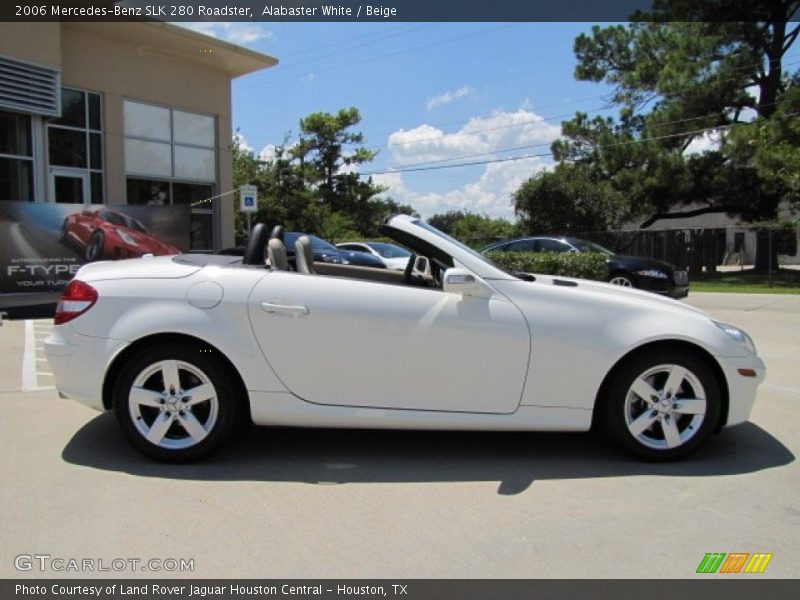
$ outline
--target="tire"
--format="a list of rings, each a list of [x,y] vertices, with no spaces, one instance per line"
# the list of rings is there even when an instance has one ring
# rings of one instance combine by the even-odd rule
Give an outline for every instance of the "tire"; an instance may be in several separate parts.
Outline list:
[[[696,353],[679,350],[661,350],[655,349],[632,357],[618,368],[598,407],[600,421],[606,433],[638,458],[651,461],[667,461],[682,458],[692,453],[705,443],[716,429],[722,413],[722,395],[718,379],[705,358]]]
[[[98,230],[91,235],[89,242],[86,247],[85,254],[85,259],[89,262],[95,261],[101,256],[104,243],[104,236],[103,232]]]
[[[622,272],[618,272],[612,274],[609,279],[609,283],[614,285],[618,285],[624,287],[635,287],[632,278],[627,274]]]
[[[144,348],[131,357],[121,370],[113,387],[113,409],[118,422],[129,442],[138,450],[147,456],[163,462],[178,463],[196,460],[211,453],[227,439],[242,421],[243,409],[236,392],[239,388],[231,378],[219,359],[207,347],[176,343],[169,343],[153,347]],[[197,390],[197,396],[190,395],[191,390]]]
[[[63,222],[59,232],[59,241],[64,244],[67,244],[67,227],[68,223],[66,218]]]

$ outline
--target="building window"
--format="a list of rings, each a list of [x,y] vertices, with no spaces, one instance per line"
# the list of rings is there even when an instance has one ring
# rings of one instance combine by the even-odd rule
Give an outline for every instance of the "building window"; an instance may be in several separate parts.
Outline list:
[[[48,152],[49,164],[53,180],[54,202],[82,202],[103,203],[103,136],[101,98],[99,93],[67,88],[62,88],[61,97],[61,117],[47,124]],[[83,197],[84,183],[88,188],[88,199]]]
[[[213,226],[214,208],[211,202],[199,203],[213,196],[217,180],[216,163],[216,126],[214,117],[175,109],[126,100],[124,106],[125,148],[125,165],[127,177],[127,201],[131,204],[157,205],[166,204],[188,204],[192,206],[191,229],[191,249],[196,250],[211,250],[214,246]]]
[[[19,201],[33,201],[34,166],[31,121],[31,116],[3,111],[0,111],[0,200]]]

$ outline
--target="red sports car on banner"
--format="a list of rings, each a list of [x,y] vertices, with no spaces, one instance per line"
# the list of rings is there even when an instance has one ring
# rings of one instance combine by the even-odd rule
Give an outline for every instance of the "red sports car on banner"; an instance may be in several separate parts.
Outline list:
[[[151,235],[139,221],[125,214],[105,209],[93,211],[85,210],[66,217],[61,228],[60,239],[63,243],[74,245],[83,250],[86,261],[123,259],[140,257],[145,254],[162,255],[180,254],[179,250]]]

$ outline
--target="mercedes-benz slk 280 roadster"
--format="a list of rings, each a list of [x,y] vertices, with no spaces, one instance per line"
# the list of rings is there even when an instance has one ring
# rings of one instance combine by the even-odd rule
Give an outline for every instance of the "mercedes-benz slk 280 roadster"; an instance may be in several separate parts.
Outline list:
[[[550,276],[507,273],[477,253],[416,218],[400,215],[386,221],[383,233],[413,251],[405,272],[314,262],[312,245],[304,237],[296,241],[296,272],[289,269],[280,232],[270,238],[264,225],[256,225],[243,258],[209,255],[154,257],[85,265],[63,292],[45,349],[60,393],[99,410],[113,410],[128,440],[144,454],[165,461],[193,460],[213,450],[243,422],[279,426],[480,430],[581,431],[597,426],[643,459],[664,460],[687,456],[722,427],[747,421],[766,368],[747,333],[677,301],[610,284]]]

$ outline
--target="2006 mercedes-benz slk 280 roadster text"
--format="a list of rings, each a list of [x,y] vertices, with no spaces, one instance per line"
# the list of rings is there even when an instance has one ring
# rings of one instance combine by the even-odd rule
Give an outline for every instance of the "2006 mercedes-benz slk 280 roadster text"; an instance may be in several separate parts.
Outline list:
[[[552,431],[580,431],[598,427],[644,459],[674,459],[690,453],[723,427],[747,421],[766,370],[747,334],[680,302],[609,284],[541,275],[514,275],[501,270],[485,258],[416,218],[400,215],[387,220],[383,232],[413,252],[405,272],[313,262],[313,249],[305,237],[296,242],[297,271],[288,270],[285,247],[274,230],[270,240],[264,225],[256,225],[243,258],[207,255],[144,258],[83,266],[63,293],[45,349],[61,393],[99,410],[113,410],[127,438],[143,453],[168,462],[195,459],[218,447],[241,422],[285,426]]]

